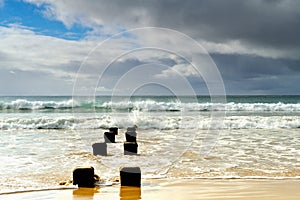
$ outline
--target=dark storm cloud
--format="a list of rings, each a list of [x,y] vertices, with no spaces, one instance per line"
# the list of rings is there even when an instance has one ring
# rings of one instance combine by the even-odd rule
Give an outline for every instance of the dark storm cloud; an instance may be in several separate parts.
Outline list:
[[[288,74],[292,74],[297,73],[296,65],[300,66],[300,61],[287,60],[283,59],[276,59],[259,57],[255,56],[245,55],[229,55],[214,54],[212,57],[216,63],[223,76],[224,77],[234,79],[248,79],[257,77],[262,76],[268,76]],[[298,72],[300,75],[299,69]]]
[[[300,45],[300,41],[299,37],[300,33],[300,1],[288,1],[284,0],[268,1],[263,1],[255,0],[251,1],[243,0],[226,0],[222,1],[216,0],[203,0],[199,1],[195,0],[183,1],[161,1],[157,2],[151,11],[155,25],[161,25],[177,29],[190,34],[195,37],[199,37],[216,42],[223,42],[227,40],[242,40],[251,44],[255,44],[271,46],[286,46],[291,47]]]
[[[220,71],[222,76],[228,93],[230,94],[234,93],[245,94],[253,94],[257,93],[270,94],[300,94],[300,89],[298,86],[300,79],[300,61],[291,60],[283,59],[276,59],[242,55],[229,55],[213,54],[212,57],[217,65]]]
[[[283,75],[283,76],[268,77],[252,80],[247,79],[242,81],[229,80],[225,80],[226,91],[230,96],[230,94],[249,95],[257,94],[268,95],[291,95],[298,94],[300,93],[298,85],[299,79],[299,75],[291,75],[287,76]]]

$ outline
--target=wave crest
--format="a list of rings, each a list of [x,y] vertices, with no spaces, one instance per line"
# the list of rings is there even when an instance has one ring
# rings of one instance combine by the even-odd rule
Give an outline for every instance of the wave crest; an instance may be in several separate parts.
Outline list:
[[[32,110],[51,109],[65,109],[75,107],[73,106],[78,106],[78,104],[72,100],[60,101],[31,101],[24,99],[16,99],[16,100],[9,102],[0,102],[0,108],[3,110]]]
[[[4,130],[21,129],[67,129],[71,130],[106,129],[112,126],[117,126],[124,129],[129,126],[136,124],[141,129],[154,129],[165,130],[188,129],[198,129],[205,130],[213,128],[218,129],[273,129],[280,128],[291,129],[300,128],[300,120],[299,116],[270,116],[266,117],[262,116],[233,116],[225,117],[223,123],[218,124],[217,127],[210,127],[211,119],[210,117],[193,117],[171,116],[150,116],[134,119],[136,120],[130,120],[127,118],[114,118],[109,115],[104,115],[100,117],[64,117],[38,117],[30,118],[26,117],[6,118],[2,118],[0,121],[0,129]]]
[[[168,112],[173,111],[177,112],[182,111],[200,111],[204,112],[209,111],[230,111],[269,112],[285,111],[289,112],[300,111],[300,103],[289,104],[281,103],[237,103],[231,102],[224,104],[214,104],[209,102],[203,103],[185,103],[177,101],[163,102],[159,102],[151,100],[145,100],[125,102],[114,102],[110,101],[100,102],[78,102],[72,99],[61,101],[31,101],[24,99],[18,99],[10,102],[0,102],[0,110],[33,110],[62,109],[72,109],[72,108],[85,110],[92,109],[98,112],[105,112],[113,110],[124,112],[135,110],[155,112],[158,111],[166,111]]]

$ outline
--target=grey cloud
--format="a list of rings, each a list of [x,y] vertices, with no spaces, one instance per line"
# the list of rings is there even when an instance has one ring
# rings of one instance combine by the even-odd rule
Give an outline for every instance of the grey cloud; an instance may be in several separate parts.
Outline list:
[[[158,57],[153,57],[149,56],[148,58],[147,56],[147,60],[145,60],[137,58],[130,58],[122,57],[124,58],[120,61],[117,61],[111,64],[108,68],[106,72],[110,77],[113,76],[119,76],[124,74],[129,71],[129,70],[144,64],[151,63],[151,62],[157,64],[169,66],[171,67],[179,63],[176,61],[170,58]]]
[[[3,51],[0,50],[0,61],[3,63],[9,62],[12,58],[13,60],[13,57],[7,53]]]
[[[222,0],[190,0],[186,1],[178,0],[154,0],[150,1],[144,0],[129,1],[117,0],[105,1],[97,0],[83,1],[77,1],[27,0],[41,6],[42,1],[46,3],[43,7],[47,16],[62,21],[69,27],[76,23],[93,28],[95,32],[101,27],[110,29],[106,27],[118,27],[124,30],[144,26],[156,26],[170,28],[183,32],[198,40],[202,40],[216,44],[233,44],[229,41],[239,41],[246,50],[242,53],[238,50],[224,55],[224,51],[212,56],[220,70],[229,93],[234,94],[300,94],[299,84],[300,78],[300,1],[286,0]],[[12,81],[12,87],[18,92],[20,88],[26,85],[26,91],[30,88],[36,88],[36,91],[54,93],[60,90],[70,91],[68,86],[61,76],[54,76],[50,73],[44,75],[37,72],[31,72],[31,75],[19,70],[16,74],[10,74],[4,71],[0,73],[1,93],[6,91],[4,85]],[[64,55],[69,51],[67,61],[63,55],[61,59],[55,58],[61,62],[53,62],[49,68],[57,66],[59,70],[57,74],[63,72],[73,74],[78,68],[79,62],[72,56],[77,53],[83,57],[89,48],[83,51],[85,44],[65,43],[62,39],[44,49],[51,50],[55,45],[64,47],[69,45],[71,47],[53,52],[53,58],[58,54]],[[114,84],[117,79],[133,67],[145,63],[143,59],[125,59],[115,62],[106,73],[104,89]],[[93,84],[97,82],[99,68],[103,68],[101,59],[108,59],[110,54],[108,51],[98,56],[99,63],[87,63],[86,69],[82,71],[84,81],[89,81]],[[253,56],[257,50],[263,51],[292,50],[293,55],[289,57],[285,54],[278,56]],[[157,57],[154,62],[173,66],[177,64],[177,60]],[[204,84],[202,80],[195,78],[189,78],[195,87],[199,87],[199,91],[204,91]],[[7,54],[0,52],[0,59],[6,60]],[[33,67],[39,67],[41,62],[38,58]],[[17,74],[23,74],[17,81],[12,77]],[[155,35],[151,35],[151,41],[156,39]],[[112,50],[120,49],[119,45]],[[38,41],[44,44],[45,40]],[[26,78],[30,81],[25,82]]]
[[[82,62],[81,61],[71,60],[67,63],[61,64],[58,68],[63,71],[65,72],[76,73],[77,73],[77,72],[79,69]]]
[[[300,61],[280,59],[275,59],[241,55],[224,55],[216,54],[211,56],[216,63],[223,77],[228,94],[237,94],[235,93],[244,94],[257,94],[257,92],[267,94],[300,94],[300,89],[298,86],[300,79]]]
[[[5,53],[1,51],[0,52],[0,60],[2,60],[6,59],[7,56],[6,53]]]
[[[298,94],[300,93],[299,88],[300,87],[297,87],[299,80],[299,76],[297,75],[292,75],[286,76],[282,75],[284,76],[271,77],[267,77],[259,79],[251,80],[238,81],[232,80],[225,80],[225,82],[227,94],[252,95],[258,94],[267,95],[291,95]]]
[[[300,10],[294,8],[300,7],[300,3],[295,1],[254,1],[228,0],[222,1],[211,0],[207,1],[186,1],[182,3],[171,1],[166,2],[159,7],[157,13],[152,16],[156,17],[155,23],[158,25],[165,25],[174,28],[180,28],[181,31],[189,33],[196,37],[201,37],[205,39],[217,42],[222,42],[228,40],[241,40],[245,42],[271,46],[290,46],[299,45],[300,41],[298,35],[300,35]]]
[[[138,58],[126,57],[126,56],[121,59],[123,60],[118,60],[107,67],[107,68],[104,73],[103,75],[102,73],[100,85],[106,88],[108,88],[112,89],[112,88],[116,83],[119,80],[128,73],[131,73],[130,70],[134,70],[139,67],[145,64],[153,63],[153,67],[152,74],[148,74],[133,72],[136,76],[140,77],[147,76],[152,76],[156,74],[161,72],[160,70],[156,71],[155,69],[155,65],[165,65],[171,67],[177,63],[173,60],[168,58],[154,58],[148,57],[148,61],[139,59]],[[143,71],[137,70],[141,73]]]
[[[292,74],[299,73],[300,76],[300,69],[296,66],[300,66],[300,61],[282,59],[278,59],[266,58],[248,55],[249,56],[243,55],[229,55],[213,54],[212,57],[221,71],[224,76],[228,78],[251,78],[264,75],[268,75],[270,76],[277,75]]]
[[[188,34],[195,38],[219,43],[223,43],[229,40],[239,40],[246,44],[254,46],[255,45],[271,47],[299,48],[300,42],[299,36],[300,34],[300,2],[291,0],[255,0],[251,1],[245,0],[191,0],[187,1],[177,0],[158,0],[148,1],[144,0],[128,1],[117,0],[107,1],[74,1],[54,1],[43,0],[49,3],[46,5],[51,7],[52,15],[69,25],[77,22],[86,23],[87,26],[102,25],[114,26],[119,25],[126,27],[157,26],[171,28]]]
[[[157,58],[158,62],[168,66],[173,66],[179,63],[177,62],[173,59],[169,58],[158,58],[158,60]]]
[[[106,72],[104,73],[108,74],[109,77],[114,76],[114,77],[117,76],[117,77],[124,74],[130,70],[137,66],[144,64],[145,62],[142,61],[137,59],[129,58],[129,59],[118,61],[117,61],[113,63],[109,66],[108,65]]]

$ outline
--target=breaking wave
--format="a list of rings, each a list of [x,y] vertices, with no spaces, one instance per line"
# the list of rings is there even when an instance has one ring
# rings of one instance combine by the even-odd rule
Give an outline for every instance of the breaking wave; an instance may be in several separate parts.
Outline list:
[[[16,99],[16,100],[9,102],[0,102],[0,109],[3,110],[32,110],[51,109],[64,109],[71,108],[74,106],[78,106],[73,100],[59,101],[31,101],[24,99]]]
[[[66,129],[71,130],[106,129],[112,126],[117,126],[120,128],[125,128],[133,124],[137,125],[139,129],[156,129],[165,130],[188,129],[201,129],[206,130],[211,128],[222,129],[273,129],[280,128],[291,129],[300,128],[300,116],[270,116],[266,117],[262,116],[229,116],[224,118],[223,123],[221,123],[215,127],[210,127],[211,119],[212,118],[206,117],[162,116],[149,116],[138,118],[131,120],[127,118],[114,118],[109,115],[104,115],[100,117],[84,117],[80,118],[71,116],[69,117],[66,116],[54,117],[49,116],[45,117],[31,117],[33,118],[24,117],[4,118],[0,119],[0,129],[3,130],[28,129]]]
[[[300,111],[300,103],[238,103],[231,102],[224,104],[214,104],[209,102],[203,103],[184,103],[177,101],[163,102],[159,102],[151,100],[147,100],[124,102],[113,102],[109,101],[101,102],[78,102],[72,99],[60,101],[31,101],[24,99],[18,99],[13,101],[7,102],[0,102],[0,110],[4,111],[13,110],[55,110],[74,109],[89,110],[93,109],[98,112],[106,112],[111,110],[124,111],[128,111],[135,110],[155,112],[156,111],[223,111],[237,111],[266,112],[285,111],[289,112]]]

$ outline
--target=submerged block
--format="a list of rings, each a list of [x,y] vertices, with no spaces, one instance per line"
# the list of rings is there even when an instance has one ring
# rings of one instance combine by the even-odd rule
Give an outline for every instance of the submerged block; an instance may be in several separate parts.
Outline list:
[[[105,143],[95,143],[92,145],[93,151],[93,155],[98,155],[107,156],[107,144]]]
[[[104,135],[104,139],[106,143],[115,143],[115,134],[111,132],[105,132]]]
[[[125,133],[126,141],[129,142],[136,142],[137,133],[136,132],[132,132],[128,131]]]
[[[124,167],[120,169],[120,176],[121,186],[133,186],[140,187],[141,185],[141,171],[139,167]]]
[[[137,155],[138,149],[138,144],[135,142],[124,142],[124,155]]]
[[[109,130],[109,132],[111,132],[115,134],[116,135],[118,135],[118,128],[116,127],[110,127]]]
[[[76,167],[73,171],[73,185],[78,185],[78,187],[88,187],[90,188],[95,187],[95,179],[94,168],[90,166],[86,166],[88,167]]]

